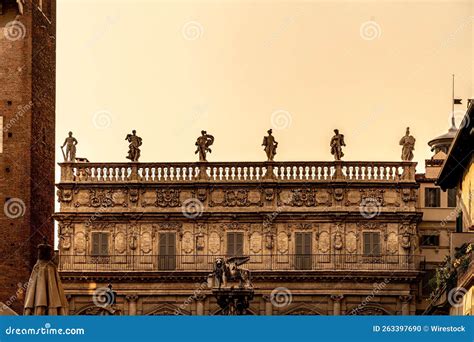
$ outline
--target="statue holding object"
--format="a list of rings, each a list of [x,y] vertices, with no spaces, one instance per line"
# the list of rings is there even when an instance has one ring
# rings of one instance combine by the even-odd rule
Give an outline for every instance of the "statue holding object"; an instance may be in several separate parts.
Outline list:
[[[278,142],[276,141],[274,136],[272,134],[272,129],[267,130],[268,136],[265,136],[263,140],[262,146],[264,146],[264,150],[266,153],[267,157],[267,161],[273,161],[276,154],[276,150],[278,146]]]

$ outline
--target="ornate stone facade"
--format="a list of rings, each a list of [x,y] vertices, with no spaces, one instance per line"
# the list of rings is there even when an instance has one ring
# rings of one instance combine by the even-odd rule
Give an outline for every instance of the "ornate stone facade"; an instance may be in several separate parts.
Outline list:
[[[116,310],[122,314],[219,314],[219,309],[206,283],[216,257],[242,254],[251,257],[246,267],[250,269],[256,297],[249,306],[252,314],[348,314],[356,307],[358,314],[388,314],[415,313],[419,278],[422,270],[417,230],[421,216],[416,207],[415,164],[410,162],[394,163],[337,162],[332,163],[318,162],[215,163],[124,164],[62,163],[58,195],[62,209],[55,215],[60,227],[60,267],[67,294],[71,295],[71,313],[89,313],[95,290],[111,283],[117,294]],[[400,300],[401,296],[413,298],[408,304]],[[374,284],[386,284],[383,288],[374,290]],[[376,295],[359,308],[375,290]]]

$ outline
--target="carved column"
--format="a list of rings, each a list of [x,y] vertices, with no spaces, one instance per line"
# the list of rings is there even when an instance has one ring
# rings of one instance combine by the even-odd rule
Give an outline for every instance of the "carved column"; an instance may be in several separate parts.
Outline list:
[[[136,315],[137,315],[137,307],[138,295],[127,295],[126,298],[128,302],[129,308],[128,307],[129,315],[133,316]]]
[[[404,315],[410,315],[410,303],[413,297],[410,295],[403,295],[399,297],[399,298],[401,302],[401,314]]]
[[[331,298],[333,301],[333,315],[341,315],[341,302],[344,297],[344,295],[332,295]]]
[[[196,315],[200,315],[200,316],[204,315],[204,302],[206,298],[206,295],[200,294],[202,295],[198,295],[195,297],[196,303]]]
[[[273,315],[273,306],[271,300],[271,296],[267,295],[264,295],[263,297],[265,308],[265,315],[269,316],[272,315]]]

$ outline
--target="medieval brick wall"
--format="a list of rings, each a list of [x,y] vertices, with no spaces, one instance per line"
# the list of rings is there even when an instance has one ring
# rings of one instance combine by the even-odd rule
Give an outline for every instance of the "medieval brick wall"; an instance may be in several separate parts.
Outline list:
[[[54,157],[55,95],[55,1],[43,1],[43,11],[29,2],[24,3],[22,15],[15,1],[6,0],[2,8],[0,19],[0,114],[3,118],[2,150],[0,158],[0,301],[9,305],[17,312],[22,312],[22,298],[21,293],[25,288],[33,265],[36,259],[36,246],[44,235],[53,242],[53,223],[51,218],[54,208]],[[4,27],[11,28],[5,31]]]

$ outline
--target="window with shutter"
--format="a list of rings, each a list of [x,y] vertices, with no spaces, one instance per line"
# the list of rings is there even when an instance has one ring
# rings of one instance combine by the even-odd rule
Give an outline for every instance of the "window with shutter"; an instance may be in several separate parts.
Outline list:
[[[97,256],[107,256],[109,253],[108,242],[109,244],[109,233],[99,232],[93,232],[92,235],[92,255]]]
[[[172,270],[176,269],[176,233],[172,232],[168,233],[159,233],[159,270]]]
[[[295,268],[301,270],[307,269],[311,269],[312,241],[312,233],[308,232],[304,232],[298,233],[298,231],[295,235]]]
[[[243,255],[243,242],[244,238],[243,233],[237,232],[231,232],[227,233],[227,255],[230,256],[239,256]]]
[[[453,189],[449,189],[447,190],[448,200],[448,207],[453,208],[455,208],[457,205],[457,189],[455,188]]]
[[[425,188],[425,207],[440,207],[440,188],[439,188],[427,187],[429,188]]]
[[[376,232],[364,232],[363,235],[363,240],[364,248],[363,252],[365,256],[378,256],[381,254],[380,241],[380,233]]]

